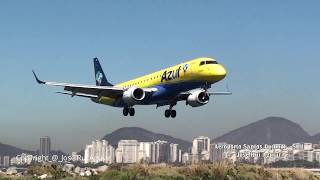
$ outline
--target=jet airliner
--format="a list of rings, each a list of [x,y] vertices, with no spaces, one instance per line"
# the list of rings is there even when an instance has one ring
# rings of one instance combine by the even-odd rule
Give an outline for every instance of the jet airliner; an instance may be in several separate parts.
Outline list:
[[[198,58],[172,66],[156,72],[114,85],[109,82],[97,57],[93,59],[95,75],[96,85],[88,85],[64,83],[41,81],[33,70],[33,74],[37,82],[37,83],[52,86],[59,86],[64,88],[64,92],[56,92],[62,94],[69,95],[72,97],[76,96],[88,98],[97,103],[122,108],[123,108],[123,116],[134,116],[135,112],[134,105],[156,105],[156,107],[165,106],[169,106],[164,113],[166,118],[170,117],[175,118],[177,114],[173,107],[180,101],[185,101],[187,106],[196,107],[206,105],[209,101],[209,97],[213,95],[230,95],[232,92],[207,92],[211,85],[224,79],[227,73],[225,68],[215,60],[211,58],[204,57],[202,58]]]

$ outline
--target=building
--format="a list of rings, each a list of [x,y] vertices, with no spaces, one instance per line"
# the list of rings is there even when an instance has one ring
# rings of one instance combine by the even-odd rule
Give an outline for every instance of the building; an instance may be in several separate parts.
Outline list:
[[[191,163],[190,154],[186,152],[182,154],[182,161],[181,162],[186,165],[186,164],[190,164]]]
[[[199,136],[193,140],[192,152],[192,156],[193,158],[192,162],[205,161],[209,161],[210,159],[210,138],[202,136]]]
[[[211,162],[215,163],[223,160],[224,158],[225,147],[224,149],[223,147],[227,144],[225,143],[214,143],[216,144],[211,144],[210,153],[210,162]]]
[[[262,163],[265,164],[269,164],[285,159],[289,159],[284,156],[286,156],[286,152],[281,149],[262,149],[260,150],[261,154],[261,157],[263,157],[263,159]]]
[[[84,163],[87,164],[92,162],[93,160],[92,161],[91,157],[93,153],[92,149],[92,145],[86,145],[84,152]]]
[[[79,162],[85,160],[83,159],[82,159],[81,155],[78,155],[78,152],[73,152],[71,153],[72,161],[75,162]]]
[[[9,167],[10,165],[10,157],[8,156],[3,156],[3,165],[2,163],[3,167]]]
[[[138,157],[138,161],[141,162],[146,163],[150,163],[151,161],[151,142],[140,142],[139,144]]]
[[[152,142],[151,145],[151,153],[150,155],[151,159],[151,163],[158,163],[159,159],[159,144],[155,142]]]
[[[51,142],[50,137],[46,136],[47,137],[41,137],[40,140],[40,148],[39,155],[46,156],[50,156],[51,150]]]
[[[178,152],[179,154],[178,149],[178,144],[172,144],[171,142],[170,147],[170,151],[169,155],[170,153],[169,162],[172,163],[177,163],[178,161],[178,156],[179,156]]]
[[[313,156],[314,154],[313,150],[306,150],[304,151],[303,152],[303,160],[311,162],[313,162],[314,158]]]
[[[115,154],[114,149],[106,140],[99,141],[101,140],[97,140],[95,141],[91,141],[93,142],[89,145],[86,145],[85,151],[84,154],[84,163],[86,164],[90,163],[95,164],[102,162],[103,163],[110,164],[114,163],[115,158]]]
[[[162,141],[160,140],[155,142],[158,144],[159,150],[158,163],[168,163],[170,158],[170,144],[166,141]]]
[[[303,160],[311,162],[315,159],[314,155],[315,155],[312,143],[306,143],[300,142],[302,143],[296,143],[292,144],[292,150],[291,152],[289,147],[288,159],[291,160]]]
[[[304,150],[309,151],[309,150],[313,150],[313,144],[311,143],[303,143]]]
[[[316,149],[315,151],[314,149],[314,153],[313,156],[315,162],[316,160],[319,164],[320,166],[320,149]]]
[[[116,151],[116,162],[119,163],[137,163],[139,159],[138,160],[139,154],[139,142],[136,140],[120,140],[118,143],[118,147]]]
[[[193,154],[200,154],[204,151],[208,151],[209,153],[210,149],[210,138],[202,136],[200,136],[198,137],[193,140],[192,153]]]
[[[312,150],[313,148],[313,144],[311,143],[306,143],[300,142],[302,143],[296,143],[292,144],[293,149],[296,150],[300,151],[305,150]]]
[[[156,163],[154,164],[161,163],[166,163],[170,162],[170,145],[167,141],[163,141],[159,140],[155,142],[152,142],[151,145],[151,155],[150,153],[151,159],[151,163]]]
[[[22,153],[22,154],[16,156],[11,158],[10,161],[11,165],[29,165],[31,164],[33,159],[32,158],[33,156],[29,154]]]

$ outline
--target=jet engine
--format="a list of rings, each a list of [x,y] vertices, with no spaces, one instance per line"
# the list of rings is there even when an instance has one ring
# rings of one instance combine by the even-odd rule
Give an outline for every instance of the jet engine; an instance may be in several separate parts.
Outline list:
[[[146,95],[145,96],[145,92],[142,88],[132,87],[123,92],[123,97],[122,97],[124,102],[128,105],[132,105],[136,104],[144,99]]]
[[[186,103],[187,101],[187,105],[189,105],[193,107],[197,107],[207,104],[209,101],[209,96],[204,90],[200,90],[198,91],[192,92],[188,97]]]

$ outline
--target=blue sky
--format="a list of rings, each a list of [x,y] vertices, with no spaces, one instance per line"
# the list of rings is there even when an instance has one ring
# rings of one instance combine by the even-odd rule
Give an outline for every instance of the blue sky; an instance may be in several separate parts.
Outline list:
[[[77,151],[92,140],[98,138],[118,128],[126,126],[139,126],[156,132],[168,134],[188,140],[198,135],[215,137],[238,127],[268,116],[282,116],[300,124],[311,134],[320,132],[319,113],[318,108],[320,104],[319,92],[320,22],[319,1],[249,1],[233,1],[229,0],[211,1],[171,1],[167,0],[151,1],[8,1],[0,1],[0,72],[1,88],[0,99],[1,111],[0,142],[6,143],[29,149],[37,149],[40,136],[51,136],[54,150]],[[228,69],[228,75],[226,79],[214,86],[214,90],[224,90],[227,82],[234,95],[213,97],[207,106],[196,108],[185,107],[183,102],[177,106],[178,117],[174,119],[165,119],[163,114],[165,107],[156,110],[154,106],[136,108],[136,116],[132,118],[122,118],[122,110],[92,103],[85,99],[68,97],[54,94],[60,88],[39,87],[34,81],[30,70],[35,69],[42,79],[75,83],[94,84],[92,57],[99,57],[109,80],[116,83],[194,58],[206,56],[215,58]]]

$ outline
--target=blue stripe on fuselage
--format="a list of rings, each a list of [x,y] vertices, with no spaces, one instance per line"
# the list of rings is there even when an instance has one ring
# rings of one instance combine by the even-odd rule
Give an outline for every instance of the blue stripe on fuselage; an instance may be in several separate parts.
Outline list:
[[[206,82],[178,82],[180,83],[164,84],[155,86],[153,87],[158,89],[157,90],[152,96],[148,98],[140,104],[154,104],[161,103],[169,101],[173,98],[177,96],[179,93],[191,90],[197,88],[204,87],[205,83]]]
[[[183,82],[166,84],[162,84],[151,87],[152,88],[157,88],[157,91],[153,93],[151,97],[146,97],[146,99],[137,105],[145,105],[160,104],[164,104],[171,101],[172,99],[176,97],[179,93],[188,91],[194,89],[204,87],[206,83],[204,82],[192,82],[188,81],[190,82]],[[122,99],[118,99],[113,106],[118,107],[124,107],[125,105]]]

